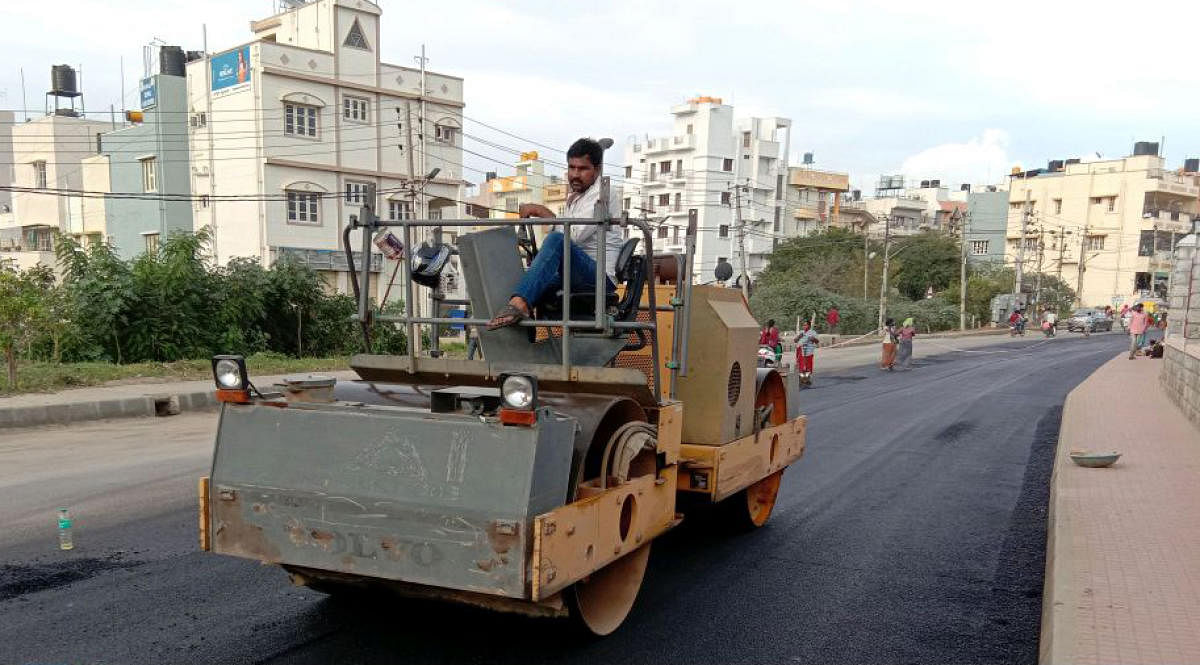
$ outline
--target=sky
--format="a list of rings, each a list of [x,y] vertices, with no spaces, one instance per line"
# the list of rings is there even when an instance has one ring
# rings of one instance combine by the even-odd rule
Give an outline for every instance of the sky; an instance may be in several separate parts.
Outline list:
[[[466,115],[526,140],[468,124],[468,133],[517,149],[567,145],[580,135],[611,136],[621,144],[631,136],[669,134],[671,107],[697,95],[717,96],[734,105],[736,116],[777,115],[793,120],[791,162],[813,151],[816,167],[850,173],[854,185],[870,193],[879,174],[981,184],[1001,181],[1013,166],[1042,167],[1051,159],[1113,157],[1129,155],[1134,141],[1163,139],[1169,167],[1200,154],[1200,72],[1194,28],[1200,15],[1200,2],[977,2],[769,1],[733,3],[715,1],[611,0],[604,2],[449,0],[421,3],[381,0],[382,16],[381,56],[385,62],[411,66],[424,43],[432,70],[465,78]],[[59,0],[48,4],[5,1],[0,9],[0,109],[21,108],[20,70],[24,68],[27,106],[41,110],[52,64],[82,65],[87,109],[121,108],[121,61],[124,57],[126,106],[136,108],[143,46],[156,38],[199,51],[205,26],[213,53],[250,40],[249,21],[273,14],[272,0],[120,1],[120,12],[93,0]],[[504,172],[503,165],[468,156],[468,166]],[[513,155],[467,142],[467,147],[508,161]]]

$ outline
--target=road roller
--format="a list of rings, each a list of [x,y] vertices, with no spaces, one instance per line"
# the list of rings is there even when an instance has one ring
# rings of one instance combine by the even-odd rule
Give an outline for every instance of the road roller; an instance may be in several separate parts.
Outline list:
[[[202,550],[280,566],[295,584],[334,594],[375,585],[421,599],[448,601],[533,616],[569,618],[594,636],[615,632],[632,609],[644,578],[652,543],[696,510],[714,510],[716,518],[751,531],[768,523],[784,471],[804,453],[806,418],[798,413],[793,376],[756,367],[758,327],[740,290],[693,284],[696,213],[691,210],[683,254],[656,253],[653,221],[610,215],[605,194],[591,218],[541,220],[451,219],[379,220],[368,202],[342,233],[365,344],[381,324],[405,329],[410,342],[404,355],[355,355],[351,361],[357,380],[294,376],[275,386],[256,386],[241,355],[220,355],[211,360],[220,412],[211,471],[199,481],[199,536]],[[574,225],[621,228],[626,239],[611,272],[597,251],[597,285],[572,293],[569,279],[519,325],[486,331],[487,316],[504,306],[538,247],[529,224],[558,223],[568,238]],[[411,249],[415,237],[425,239],[401,260],[404,312],[381,311],[369,294],[372,252],[384,235],[391,244]],[[483,359],[452,358],[437,348],[438,328],[455,324],[477,326]],[[437,272],[455,262],[473,318],[442,317],[453,302]],[[422,330],[432,330],[430,349],[416,349]],[[616,293],[601,281],[607,271],[616,275]],[[452,244],[439,241],[447,228],[457,230]],[[361,251],[350,250],[361,231]]]

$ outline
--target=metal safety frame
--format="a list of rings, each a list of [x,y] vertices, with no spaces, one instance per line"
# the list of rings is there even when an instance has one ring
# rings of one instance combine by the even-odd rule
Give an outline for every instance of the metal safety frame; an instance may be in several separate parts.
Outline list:
[[[658,310],[653,278],[653,233],[647,220],[632,219],[625,215],[619,218],[612,217],[608,208],[610,185],[608,177],[603,177],[595,218],[526,218],[505,220],[471,219],[380,220],[375,211],[375,186],[369,187],[359,216],[351,216],[350,223],[343,231],[343,245],[348,257],[351,280],[358,307],[354,318],[362,324],[365,347],[370,350],[369,325],[375,321],[403,323],[408,337],[407,353],[411,367],[416,367],[415,339],[418,325],[486,325],[489,320],[481,318],[419,317],[414,314],[414,284],[412,270],[413,229],[423,227],[514,227],[524,225],[563,226],[563,252],[562,320],[522,320],[517,325],[524,327],[562,328],[561,368],[564,380],[569,380],[571,373],[570,339],[575,329],[599,330],[603,336],[611,336],[614,331],[647,330],[651,341],[653,364],[654,396],[661,403],[660,350],[658,336]],[[606,314],[606,245],[604,241],[610,226],[632,226],[642,231],[649,279],[647,284],[650,321],[614,321]],[[351,248],[350,235],[353,230],[362,229],[363,275],[370,275],[372,238],[379,229],[401,227],[404,253],[400,260],[404,262],[405,315],[383,315],[372,311],[368,289],[360,287]],[[570,240],[572,227],[577,225],[598,226],[601,236],[597,243],[594,317],[590,320],[570,320],[571,281],[569,277],[571,264]]]

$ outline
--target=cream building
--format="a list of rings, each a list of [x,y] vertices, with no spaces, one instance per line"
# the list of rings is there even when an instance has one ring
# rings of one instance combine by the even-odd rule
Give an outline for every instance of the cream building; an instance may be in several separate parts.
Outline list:
[[[821,170],[805,167],[790,167],[788,171],[788,183],[785,193],[785,213],[778,232],[782,237],[805,236],[832,226],[842,226],[841,212],[844,194],[850,191],[849,174]]]
[[[84,198],[54,190],[85,190],[90,183],[85,178],[85,161],[96,153],[97,135],[112,128],[110,122],[93,121],[67,114],[51,114],[12,126],[13,185],[24,190],[15,192],[12,197],[12,214],[4,219],[5,227],[0,229],[0,243],[5,251],[5,263],[23,269],[39,263],[54,265],[54,234],[61,233],[83,238],[96,229],[84,228]]]
[[[1010,183],[1006,260],[1011,266],[1020,258],[1019,245],[1027,198],[1031,213],[1027,222],[1023,271],[1031,276],[1040,260],[1043,272],[1058,274],[1077,291],[1078,303],[1089,306],[1119,305],[1134,294],[1165,293],[1173,242],[1192,230],[1192,221],[1197,218],[1200,184],[1193,161],[1191,171],[1166,169],[1165,159],[1155,154],[1140,154],[1124,158],[1092,162],[1052,162],[1052,168],[1013,174]],[[1157,144],[1149,144],[1156,153]]]
[[[254,40],[187,65],[192,191],[197,198],[193,213],[196,227],[212,227],[217,261],[223,264],[235,257],[257,257],[267,265],[287,254],[316,269],[329,288],[349,293],[349,274],[340,236],[351,215],[357,215],[369,184],[378,188],[377,211],[382,219],[401,219],[427,213],[429,217],[461,217],[463,79],[379,61],[382,10],[367,0],[315,0],[251,24]],[[393,265],[372,257],[372,272],[391,276]],[[372,292],[381,296],[387,286],[380,282]],[[428,183],[423,178],[435,168],[440,170]],[[404,290],[392,288],[392,298]]]

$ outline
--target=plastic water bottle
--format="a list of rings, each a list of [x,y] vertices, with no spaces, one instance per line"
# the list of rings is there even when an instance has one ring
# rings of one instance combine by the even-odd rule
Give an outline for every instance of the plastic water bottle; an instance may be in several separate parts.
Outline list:
[[[67,507],[60,507],[58,510],[58,523],[59,545],[61,550],[69,550],[73,549],[73,542],[71,530],[72,522]]]

